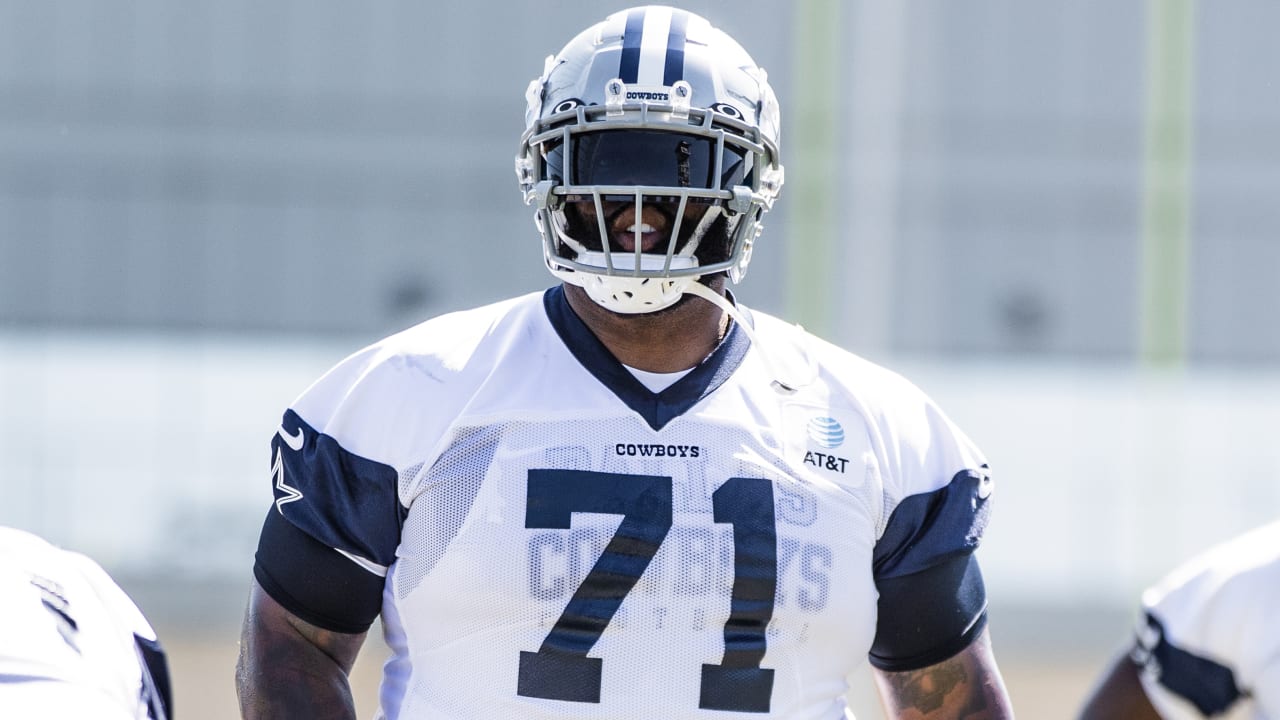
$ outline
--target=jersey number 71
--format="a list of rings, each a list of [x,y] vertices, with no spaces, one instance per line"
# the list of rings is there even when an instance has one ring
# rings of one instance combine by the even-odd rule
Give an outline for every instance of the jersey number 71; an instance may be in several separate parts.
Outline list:
[[[672,478],[572,470],[530,469],[525,528],[569,529],[574,511],[623,515],[622,522],[536,652],[521,651],[517,693],[522,696],[588,703],[599,703],[603,659],[586,656],[655,555],[672,525],[673,505]],[[712,494],[714,522],[733,525],[734,574],[729,615],[724,627],[725,651],[721,664],[703,664],[699,708],[743,712],[769,712],[774,670],[759,667],[766,650],[766,628],[773,614],[777,579],[777,545],[772,482],[759,478],[730,478]]]

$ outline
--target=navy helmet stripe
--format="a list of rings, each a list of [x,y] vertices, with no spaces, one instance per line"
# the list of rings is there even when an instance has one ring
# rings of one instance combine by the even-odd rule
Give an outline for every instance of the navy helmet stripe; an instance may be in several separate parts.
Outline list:
[[[625,83],[633,84],[637,82],[641,55],[641,45],[644,21],[644,8],[636,8],[629,12],[626,21],[624,32],[620,66],[618,77]]]
[[[685,11],[675,10],[672,15],[670,28],[668,36],[663,85],[669,87],[683,78],[687,27],[690,15]]]

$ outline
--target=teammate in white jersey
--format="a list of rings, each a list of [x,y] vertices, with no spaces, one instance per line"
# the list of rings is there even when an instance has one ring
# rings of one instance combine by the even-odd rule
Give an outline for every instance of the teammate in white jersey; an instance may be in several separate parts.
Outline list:
[[[391,656],[385,665],[379,715],[389,718],[823,719],[846,717],[846,677],[870,657],[889,713],[902,718],[1005,718],[1012,713],[986,634],[986,595],[974,553],[987,522],[992,485],[984,456],[923,393],[902,378],[782,322],[736,303],[725,287],[744,275],[760,228],[782,185],[778,106],[764,74],[736,42],[691,12],[652,6],[618,12],[572,39],[531,84],[516,173],[540,230],[546,264],[562,284],[540,293],[430,320],[356,353],[318,380],[288,408],[272,444],[274,503],[262,528],[237,674],[244,717],[351,717],[347,675],[371,622],[380,615]]]
[[[56,718],[92,718],[96,720],[163,720],[172,714],[166,658],[153,630],[138,608],[100,566],[86,556],[61,549],[30,533],[0,526],[0,717],[18,720]]]
[[[1110,667],[1084,705],[1081,720],[1192,720],[1218,716],[1230,711],[1255,720],[1280,720],[1280,520],[1217,546],[1183,564],[1142,595],[1143,614],[1133,648]]]

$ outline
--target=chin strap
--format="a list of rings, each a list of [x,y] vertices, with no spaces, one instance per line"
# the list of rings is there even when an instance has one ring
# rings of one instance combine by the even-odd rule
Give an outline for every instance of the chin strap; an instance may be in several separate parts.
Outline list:
[[[773,379],[771,386],[780,393],[790,394],[817,380],[817,366],[801,344],[796,345],[800,355],[800,363],[787,363],[777,355],[758,343],[754,330],[734,304],[719,293],[696,280],[684,289],[685,293],[697,295],[723,310],[736,322],[747,335],[753,346],[759,349],[761,357]]]

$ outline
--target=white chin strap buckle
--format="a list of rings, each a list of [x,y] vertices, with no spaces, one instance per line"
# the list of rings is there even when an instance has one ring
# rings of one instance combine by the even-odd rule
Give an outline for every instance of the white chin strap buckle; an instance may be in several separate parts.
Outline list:
[[[674,278],[641,278],[595,275],[580,272],[574,273],[570,281],[581,286],[593,301],[608,310],[624,314],[639,314],[653,312],[669,307],[678,301],[689,286],[696,284],[697,276]]]
[[[584,289],[593,301],[608,310],[624,314],[640,314],[658,311],[674,305],[689,287],[697,282],[699,276],[694,275],[675,277],[638,277],[633,275],[637,270],[635,253],[586,251],[579,254],[576,263],[592,267],[592,271],[579,270],[556,273],[563,279]],[[672,256],[668,267],[666,255],[640,254],[639,272],[656,273],[666,270],[685,270],[697,267],[697,259],[689,256]]]

